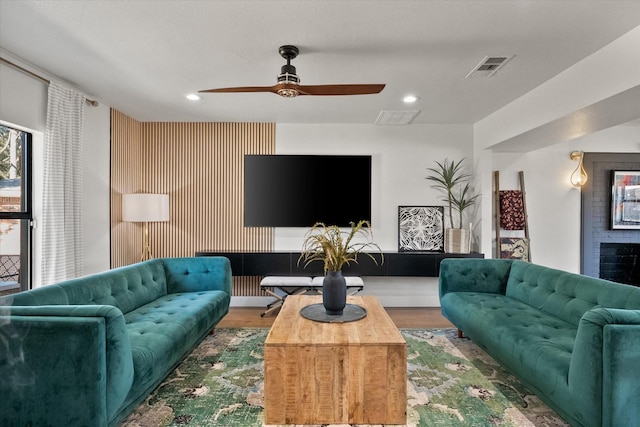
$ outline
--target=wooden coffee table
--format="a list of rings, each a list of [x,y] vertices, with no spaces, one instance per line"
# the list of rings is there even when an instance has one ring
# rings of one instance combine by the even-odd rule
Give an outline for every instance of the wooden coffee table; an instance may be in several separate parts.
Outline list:
[[[265,424],[406,424],[406,342],[378,300],[372,296],[349,296],[347,302],[365,307],[368,316],[360,320],[346,323],[322,323],[302,318],[299,310],[308,305],[322,302],[321,296],[300,295],[287,297],[283,307],[273,324],[264,344],[264,378]]]

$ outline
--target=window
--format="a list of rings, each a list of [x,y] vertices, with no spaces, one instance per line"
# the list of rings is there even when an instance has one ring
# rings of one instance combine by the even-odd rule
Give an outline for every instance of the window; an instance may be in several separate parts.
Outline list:
[[[31,261],[30,263],[31,245],[32,207],[31,174],[31,154],[32,134],[0,125],[0,295],[25,290],[30,288]]]

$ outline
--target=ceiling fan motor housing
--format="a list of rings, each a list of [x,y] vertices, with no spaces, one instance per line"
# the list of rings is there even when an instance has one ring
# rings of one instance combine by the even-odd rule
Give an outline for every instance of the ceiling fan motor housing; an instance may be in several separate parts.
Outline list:
[[[288,64],[282,66],[281,73],[277,78],[278,85],[282,83],[284,87],[277,88],[277,94],[283,97],[288,98],[298,97],[299,93],[297,89],[288,85],[299,85],[300,80],[297,74],[294,66]]]
[[[296,72],[295,66],[291,65],[290,61],[298,56],[299,51],[297,47],[290,45],[286,45],[279,48],[279,52],[282,57],[287,60],[287,63],[281,67],[281,72],[277,79],[277,84],[284,86],[277,89],[277,94],[286,98],[291,98],[299,95],[299,91],[294,87],[288,85],[297,85],[300,83],[300,79]]]
[[[296,69],[293,65],[288,64],[281,66],[281,73],[277,79],[278,83],[287,83],[300,84],[300,79],[296,73]]]

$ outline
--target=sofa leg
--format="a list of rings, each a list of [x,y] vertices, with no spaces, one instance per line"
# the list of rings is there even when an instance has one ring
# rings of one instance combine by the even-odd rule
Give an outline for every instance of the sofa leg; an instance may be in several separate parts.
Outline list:
[[[214,335],[215,333],[215,328],[214,328],[210,330],[209,335]]]
[[[462,330],[458,329],[457,330],[457,334],[458,338],[464,338],[464,334],[463,334]]]

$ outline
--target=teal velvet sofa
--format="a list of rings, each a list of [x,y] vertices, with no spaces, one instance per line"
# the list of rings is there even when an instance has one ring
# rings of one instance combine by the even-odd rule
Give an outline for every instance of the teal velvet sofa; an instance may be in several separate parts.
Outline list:
[[[442,314],[468,337],[484,349],[498,362],[514,374],[560,415],[574,426],[597,426],[612,427],[640,425],[640,288],[553,269],[516,260],[488,259],[444,259],[440,265],[439,288]]]
[[[231,272],[229,260],[223,257],[154,259],[136,264],[31,290],[0,299],[0,426],[115,426],[150,394],[189,352],[201,341],[228,312],[231,294]]]

